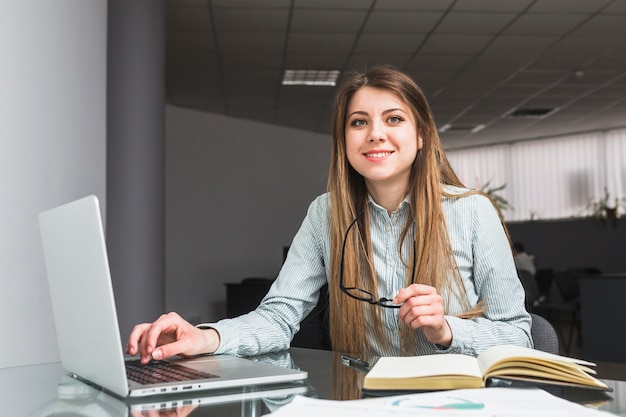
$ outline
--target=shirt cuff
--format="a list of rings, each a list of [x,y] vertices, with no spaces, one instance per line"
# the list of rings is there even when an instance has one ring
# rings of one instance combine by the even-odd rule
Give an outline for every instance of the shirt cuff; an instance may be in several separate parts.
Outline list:
[[[222,338],[222,333],[217,327],[216,323],[201,323],[194,326],[197,328],[203,330],[213,329],[214,330],[218,333],[219,341],[218,348],[211,354],[220,354],[220,348],[222,344],[223,336]]]
[[[219,323],[203,323],[195,325],[197,328],[205,330],[206,329],[213,329],[218,333],[219,337],[219,344],[217,349],[212,354],[231,354],[235,355],[239,344],[237,336],[237,332],[232,330],[230,326],[224,326]]]
[[[466,328],[463,324],[463,319],[452,316],[445,316],[446,321],[447,321],[452,333],[452,341],[448,349],[440,345],[434,345],[439,353],[458,353],[467,354],[468,346],[472,346],[472,336],[470,332],[467,332]]]

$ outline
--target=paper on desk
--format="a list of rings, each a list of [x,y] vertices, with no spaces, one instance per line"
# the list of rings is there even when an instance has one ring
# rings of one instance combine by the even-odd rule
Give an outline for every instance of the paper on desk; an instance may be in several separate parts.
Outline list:
[[[418,416],[458,417],[605,417],[612,414],[596,410],[557,397],[537,388],[494,388],[455,390],[345,401],[324,400],[298,396],[289,404],[271,413],[272,417],[292,416],[305,417],[364,417],[368,416],[387,417]]]

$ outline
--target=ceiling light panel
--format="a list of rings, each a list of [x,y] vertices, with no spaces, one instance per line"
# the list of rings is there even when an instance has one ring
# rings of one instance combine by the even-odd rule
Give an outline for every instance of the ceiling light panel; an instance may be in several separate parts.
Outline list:
[[[335,86],[338,77],[341,72],[337,70],[286,70],[282,82],[283,85],[295,85],[318,86]]]

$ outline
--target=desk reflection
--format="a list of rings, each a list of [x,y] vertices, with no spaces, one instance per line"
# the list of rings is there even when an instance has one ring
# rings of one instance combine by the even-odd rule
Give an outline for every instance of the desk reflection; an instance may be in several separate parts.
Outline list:
[[[57,398],[43,406],[34,416],[39,417],[67,416],[104,417],[136,417],[140,416],[153,417],[161,416],[176,417],[219,415],[224,416],[257,417],[269,413],[291,401],[296,395],[317,396],[315,388],[306,381],[250,386],[246,387],[200,391],[191,393],[120,399],[100,389],[66,375],[62,375],[57,387]],[[249,359],[278,366],[298,369],[288,351],[251,357]]]
[[[55,400],[44,405],[35,416],[40,417],[64,416],[107,417],[132,417],[145,416],[154,417],[159,416],[178,417],[214,415],[254,417],[266,414],[291,401],[295,395],[307,395],[308,389],[303,383],[294,383],[252,387],[226,390],[214,390],[205,392],[203,397],[199,394],[191,395],[174,395],[123,400],[68,376],[63,375],[58,386],[58,395]]]
[[[96,388],[81,382],[67,375],[62,375],[57,387],[57,396],[55,400],[46,403],[35,412],[35,417],[54,416],[79,416],[102,417],[125,417],[129,415],[127,405]]]

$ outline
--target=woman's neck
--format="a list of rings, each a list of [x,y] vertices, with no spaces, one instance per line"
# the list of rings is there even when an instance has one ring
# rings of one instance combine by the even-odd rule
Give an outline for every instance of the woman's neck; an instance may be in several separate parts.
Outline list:
[[[368,185],[368,192],[376,203],[386,209],[387,213],[390,215],[398,208],[401,202],[405,199],[407,192],[406,187],[390,189],[389,187],[374,187]]]

